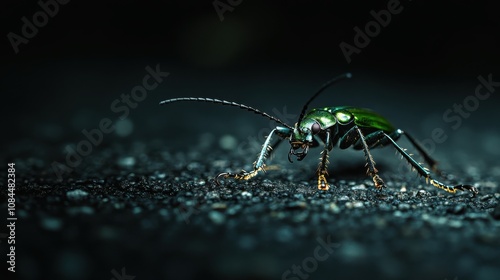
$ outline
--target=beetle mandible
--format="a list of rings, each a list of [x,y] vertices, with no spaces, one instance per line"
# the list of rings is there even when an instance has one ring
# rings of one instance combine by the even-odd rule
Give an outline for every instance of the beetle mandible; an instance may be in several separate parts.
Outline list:
[[[327,168],[329,153],[337,143],[340,149],[345,149],[352,147],[357,150],[363,150],[366,159],[367,175],[371,176],[376,188],[381,189],[386,186],[379,174],[369,149],[381,147],[385,145],[392,145],[396,150],[412,167],[420,176],[424,177],[427,183],[451,193],[456,193],[457,190],[470,191],[474,195],[478,193],[477,189],[470,185],[459,185],[451,186],[433,179],[429,169],[423,166],[415,160],[402,148],[396,142],[403,134],[422,156],[434,172],[441,173],[437,168],[437,163],[413,137],[405,131],[396,128],[385,118],[372,110],[348,106],[328,107],[313,109],[307,112],[308,105],[325,90],[340,80],[353,77],[349,72],[327,81],[304,105],[297,122],[293,127],[285,123],[279,119],[262,111],[246,105],[218,99],[196,97],[176,98],[161,101],[160,105],[181,101],[208,102],[224,105],[233,106],[250,111],[268,118],[280,124],[269,133],[256,160],[253,164],[253,170],[249,172],[243,171],[239,173],[221,173],[214,178],[217,185],[219,177],[247,180],[256,176],[259,171],[265,171],[265,161],[276,146],[284,139],[288,139],[291,146],[288,155],[288,160],[292,162],[292,155],[300,162],[308,153],[310,147],[316,147],[324,143],[317,172],[317,181],[318,189],[326,191],[330,187],[327,181]],[[272,145],[272,139],[275,134],[280,138]]]

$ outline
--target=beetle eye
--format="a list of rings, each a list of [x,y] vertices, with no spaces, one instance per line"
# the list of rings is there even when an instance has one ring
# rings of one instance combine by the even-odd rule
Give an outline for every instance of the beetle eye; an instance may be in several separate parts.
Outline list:
[[[318,134],[321,130],[321,128],[319,124],[318,123],[314,123],[311,128],[312,133],[314,134]]]

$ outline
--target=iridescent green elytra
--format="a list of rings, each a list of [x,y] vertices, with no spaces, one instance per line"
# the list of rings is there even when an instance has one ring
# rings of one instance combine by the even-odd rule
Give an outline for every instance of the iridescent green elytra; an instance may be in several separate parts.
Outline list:
[[[417,173],[425,178],[427,182],[450,193],[454,193],[458,190],[471,191],[474,195],[478,193],[477,189],[470,185],[459,185],[451,186],[440,182],[432,178],[429,170],[416,161],[395,142],[404,134],[423,157],[427,164],[436,172],[440,173],[437,168],[437,163],[412,136],[400,129],[395,128],[387,119],[372,110],[347,106],[327,107],[313,109],[307,112],[308,105],[323,91],[341,79],[350,78],[352,74],[348,73],[331,80],[324,84],[306,103],[303,107],[297,123],[292,127],[277,118],[266,113],[246,105],[217,99],[192,97],[168,99],[160,102],[161,105],[180,101],[208,102],[238,107],[259,114],[281,124],[273,129],[266,139],[256,161],[253,165],[253,170],[249,172],[243,171],[239,173],[220,173],[214,181],[218,184],[219,177],[247,180],[257,175],[259,171],[265,170],[265,161],[275,147],[285,139],[288,139],[291,147],[288,154],[288,158],[291,163],[294,155],[299,162],[307,155],[309,148],[318,146],[323,142],[323,148],[317,173],[318,179],[318,190],[328,190],[330,186],[327,181],[327,166],[329,153],[337,144],[340,149],[352,147],[357,150],[363,150],[366,160],[367,174],[372,177],[375,187],[381,189],[386,186],[378,174],[370,149],[381,147],[387,145],[392,145],[413,168]],[[275,134],[280,138],[274,143],[270,142]]]

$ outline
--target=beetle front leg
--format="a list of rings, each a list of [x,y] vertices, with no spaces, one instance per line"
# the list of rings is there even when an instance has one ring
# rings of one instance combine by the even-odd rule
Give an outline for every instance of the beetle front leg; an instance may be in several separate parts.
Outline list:
[[[272,137],[276,130],[277,129],[273,129],[267,137],[266,141],[264,143],[256,161],[253,164],[253,169],[250,173],[243,170],[239,173],[222,173],[218,174],[215,178],[215,183],[220,186],[219,179],[220,177],[227,178],[233,178],[239,180],[248,180],[256,176],[259,171],[265,171],[265,166],[266,168],[265,161],[270,154],[273,150],[273,147],[270,145]],[[273,146],[275,147],[283,140],[281,139]]]
[[[327,181],[328,172],[327,169],[327,164],[329,163],[328,159],[330,147],[330,135],[329,131],[326,131],[326,139],[324,148],[322,152],[321,153],[320,162],[319,164],[317,174],[318,172],[318,189],[326,191],[330,188],[330,186]]]

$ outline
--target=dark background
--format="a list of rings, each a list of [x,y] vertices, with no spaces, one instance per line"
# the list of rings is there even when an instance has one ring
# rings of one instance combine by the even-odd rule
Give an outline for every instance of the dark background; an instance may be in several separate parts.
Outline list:
[[[220,98],[243,103],[271,113],[275,110],[298,114],[303,104],[323,82],[345,71],[353,72],[354,78],[337,85],[313,103],[311,107],[349,105],[374,108],[403,129],[411,132],[420,139],[430,138],[433,128],[443,128],[449,139],[438,145],[434,154],[444,167],[462,175],[467,182],[489,182],[492,202],[487,205],[461,201],[476,212],[491,213],[497,203],[500,147],[500,133],[497,125],[499,98],[497,90],[455,130],[441,118],[444,112],[474,93],[480,75],[499,80],[500,21],[495,1],[401,1],[402,12],[392,16],[390,23],[348,63],[338,46],[343,41],[352,45],[356,26],[363,29],[372,18],[369,11],[386,9],[388,1],[243,1],[220,20],[211,1],[116,1],[94,2],[73,0],[59,7],[59,12],[15,53],[7,38],[9,31],[21,35],[23,15],[30,19],[41,7],[34,1],[12,1],[1,10],[3,42],[1,55],[2,119],[2,162],[16,162],[19,181],[19,209],[23,210],[26,228],[20,228],[20,255],[35,252],[19,264],[19,269],[36,267],[35,272],[20,274],[27,279],[41,279],[41,275],[63,279],[112,278],[111,269],[132,264],[135,257],[161,258],[171,261],[167,267],[181,266],[178,275],[163,271],[163,277],[187,279],[205,275],[246,279],[282,277],[280,272],[309,254],[318,235],[332,232],[313,223],[307,237],[281,247],[269,247],[284,252],[298,250],[295,260],[285,258],[272,269],[254,275],[242,262],[258,266],[256,259],[277,260],[276,254],[261,248],[240,259],[232,247],[233,233],[253,233],[240,226],[201,230],[212,220],[200,218],[199,224],[185,223],[179,218],[155,225],[163,230],[151,230],[143,235],[152,240],[143,244],[141,227],[134,223],[156,216],[137,217],[134,208],[155,205],[146,212],[165,207],[175,218],[177,204],[162,205],[147,201],[148,185],[159,186],[165,199],[184,197],[187,190],[195,192],[188,183],[227,170],[249,169],[256,151],[233,151],[218,142],[225,135],[241,144],[252,136],[262,141],[262,127],[269,127],[269,121],[244,111],[207,104],[179,103],[163,107],[157,105],[162,99],[193,96]],[[142,82],[147,66],[157,66],[171,74],[133,110],[121,128],[122,133],[104,134],[103,142],[75,169],[58,180],[51,167],[54,161],[65,163],[66,149],[84,139],[81,130],[97,128],[102,117],[117,120],[119,115],[111,111],[110,103]],[[109,254],[85,248],[94,246],[93,229],[116,225],[125,232],[134,227],[134,235],[124,234],[98,246],[120,248],[121,241],[136,244],[130,252]],[[91,218],[75,219],[67,209],[83,203],[67,201],[67,190],[83,189],[90,193],[87,203],[95,209]],[[344,163],[352,163],[359,171],[346,170],[346,174],[365,181],[362,156],[345,152],[331,158],[333,170],[343,169]],[[120,190],[118,198],[128,201],[127,192],[134,193],[138,204],[110,210],[97,203],[116,187]],[[297,181],[308,182],[311,190],[315,189],[313,174],[316,166],[314,154],[305,164],[285,165],[291,172],[301,170]],[[390,150],[378,154],[388,182],[397,168],[398,162]],[[395,273],[386,273],[388,269],[376,270],[381,278],[412,278],[411,267],[401,266]],[[475,278],[473,270],[480,270],[479,261],[460,276],[453,268],[435,277]],[[160,269],[143,271],[139,262],[133,273],[139,279],[158,279]],[[268,178],[287,192],[289,177],[284,174],[256,179],[257,184]],[[224,264],[234,257],[240,268],[212,267],[205,260],[212,257]],[[130,191],[124,182],[145,180],[149,178],[142,191]],[[342,207],[345,224],[342,236],[349,236],[349,219],[358,216]],[[159,250],[157,244],[187,243],[188,249]],[[478,251],[471,254],[491,261],[499,252]],[[55,229],[47,225],[47,217],[59,219],[64,226]],[[88,272],[81,277],[69,272],[73,263],[87,263],[73,269]],[[153,236],[172,229],[173,233],[160,242]],[[486,223],[487,233],[499,233],[497,220],[495,226]],[[263,233],[253,236],[266,247],[269,241]],[[332,171],[334,184],[347,177]],[[461,238],[477,239],[476,235],[458,235],[457,244],[463,244]],[[262,222],[254,227],[267,227],[274,233],[273,223]],[[287,156],[283,149],[275,158],[280,164]],[[428,276],[434,269],[424,269],[414,277]],[[226,247],[216,242],[218,233],[227,241]],[[256,186],[241,184],[238,191],[251,190]],[[136,158],[135,169],[126,164],[129,157]],[[415,244],[428,244],[427,239],[417,236]],[[480,275],[483,280],[499,270],[492,270]],[[90,230],[78,239],[74,230]],[[341,195],[335,194],[320,199],[334,201]],[[361,276],[343,271],[337,277]],[[94,191],[89,185],[103,185],[104,190]],[[230,160],[231,164],[214,165],[217,160]],[[132,212],[132,224],[121,224]],[[162,168],[166,168],[167,178],[157,176]],[[205,201],[195,210],[205,214],[204,206]],[[484,247],[498,246],[497,238]],[[336,274],[323,270],[318,277]],[[71,262],[59,263],[69,254]],[[148,160],[141,160],[142,153],[149,155]],[[419,263],[421,259],[410,259],[409,263]],[[350,242],[340,240],[348,249]],[[225,248],[219,255],[217,245]],[[202,172],[192,165],[202,165]],[[99,264],[92,261],[98,254]],[[68,253],[65,248],[78,248]],[[416,189],[418,182],[408,185]],[[264,210],[258,217],[267,217]]]
[[[180,96],[204,96],[225,98],[246,103],[265,110],[286,105],[291,112],[299,111],[300,106],[323,82],[340,73],[351,71],[355,78],[332,91],[330,96],[319,99],[313,106],[353,105],[374,108],[406,128],[420,130],[421,123],[432,113],[440,114],[474,92],[478,75],[494,74],[500,59],[498,34],[499,22],[493,1],[402,1],[403,12],[392,16],[391,22],[358,54],[352,55],[352,63],[348,64],[339,47],[342,41],[353,45],[354,26],[362,28],[373,19],[369,11],[387,9],[387,1],[335,1],[316,1],[312,3],[301,1],[244,1],[231,12],[226,12],[221,23],[211,1],[150,1],[142,3],[135,1],[111,1],[92,3],[69,1],[26,45],[21,44],[16,56],[5,35],[2,55],[3,112],[13,120],[5,121],[5,129],[11,133],[2,140],[10,143],[41,136],[40,123],[52,124],[59,132],[57,140],[71,134],[76,138],[82,129],[95,127],[102,117],[114,117],[109,108],[111,102],[140,82],[145,73],[144,66],[160,64],[162,70],[170,72],[171,76],[131,113],[130,119],[135,125],[134,136],[157,137],[172,125],[171,119],[184,119],[182,126],[220,132],[235,131],[229,126],[221,130],[209,126],[221,118],[207,119],[218,112],[244,118],[254,123],[257,118],[227,109],[180,104],[167,109],[155,105],[162,99]],[[30,18],[41,8],[33,1],[19,1],[3,8],[4,34],[11,32],[20,34],[23,16]],[[469,121],[487,126],[487,109],[494,109],[495,95]],[[400,115],[404,110],[408,123]]]

